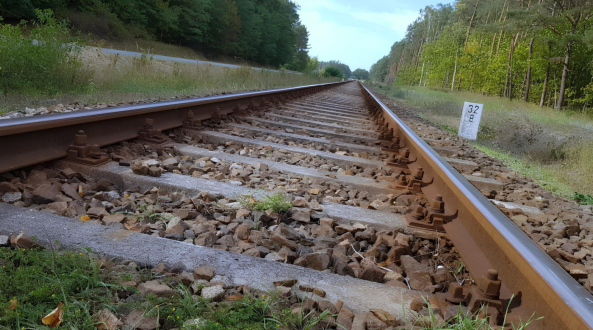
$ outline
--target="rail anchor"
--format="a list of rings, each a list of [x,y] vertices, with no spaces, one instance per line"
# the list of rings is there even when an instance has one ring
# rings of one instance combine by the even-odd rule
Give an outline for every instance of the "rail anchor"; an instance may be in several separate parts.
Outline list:
[[[204,128],[201,124],[201,120],[198,120],[194,119],[194,115],[193,111],[189,110],[187,112],[186,118],[183,122],[183,129],[189,130],[198,131]]]
[[[161,131],[154,128],[154,119],[146,118],[143,127],[139,132],[138,140],[145,143],[156,145],[162,145],[170,141],[166,138],[160,135]]]
[[[430,204],[428,208],[426,209],[420,205],[416,206],[414,211],[405,215],[405,220],[409,226],[414,227],[444,232],[444,225],[457,217],[457,211],[451,215],[445,215],[445,205],[440,195],[439,194]]]
[[[68,148],[67,153],[66,160],[70,162],[93,166],[97,166],[106,163],[110,160],[108,156],[102,153],[101,153],[99,145],[88,145],[88,138],[84,131],[80,129],[75,135],[74,144]]]

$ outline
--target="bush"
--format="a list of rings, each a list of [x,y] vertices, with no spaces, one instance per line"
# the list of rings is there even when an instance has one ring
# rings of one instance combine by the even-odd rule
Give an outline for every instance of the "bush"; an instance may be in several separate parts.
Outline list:
[[[50,10],[40,11],[36,11],[38,19],[26,37],[24,33],[26,21],[16,25],[3,24],[0,20],[0,91],[5,95],[12,92],[39,94],[59,94],[60,92],[82,87],[87,77],[82,69],[82,65],[78,58],[81,47],[81,41],[77,38],[70,37],[66,23],[57,21]]]
[[[328,67],[330,66],[326,67],[322,70],[322,76],[325,77],[342,77],[342,72],[338,69],[334,67]]]

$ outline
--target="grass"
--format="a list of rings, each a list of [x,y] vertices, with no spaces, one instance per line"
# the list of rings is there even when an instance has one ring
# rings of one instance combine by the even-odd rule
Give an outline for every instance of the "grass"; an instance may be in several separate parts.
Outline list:
[[[484,108],[478,138],[472,144],[489,155],[500,159],[508,166],[518,173],[532,178],[550,191],[566,198],[575,198],[575,192],[593,196],[593,118],[590,114],[542,107],[521,101],[510,101],[504,98],[488,96],[466,92],[455,92],[418,87],[375,86],[386,96],[400,100],[415,110],[421,117],[456,135],[464,100],[484,104]]]
[[[63,302],[63,313],[62,322],[58,329],[94,329],[98,324],[94,318],[102,310],[106,308],[117,315],[126,315],[133,310],[143,311],[145,317],[157,317],[163,329],[179,328],[188,330],[192,327],[182,327],[185,321],[200,318],[203,322],[197,329],[205,330],[274,329],[280,328],[302,330],[310,329],[317,323],[331,316],[327,310],[318,315],[307,314],[299,315],[291,312],[288,301],[280,297],[279,292],[273,291],[228,302],[214,303],[192,294],[189,288],[181,284],[176,284],[169,277],[159,278],[177,291],[173,297],[158,297],[151,294],[127,303],[124,298],[138,292],[137,289],[119,284],[122,280],[132,280],[141,281],[155,279],[149,274],[134,275],[115,270],[114,265],[102,264],[85,250],[75,251],[58,251],[39,249],[24,249],[0,248],[0,329],[49,329],[42,324],[42,318],[54,310],[59,304]]]
[[[279,291],[269,291],[261,294],[247,295],[240,299],[215,303],[192,294],[189,288],[167,277],[157,278],[177,290],[173,297],[158,297],[151,294],[127,302],[125,298],[139,292],[136,288],[123,286],[120,282],[134,280],[138,282],[155,279],[147,268],[135,274],[116,269],[117,263],[105,262],[95,259],[87,250],[73,251],[56,251],[52,250],[0,248],[0,329],[49,329],[42,324],[42,318],[63,302],[63,317],[59,329],[93,329],[99,324],[95,318],[99,311],[106,309],[119,316],[126,315],[133,310],[143,311],[143,316],[157,318],[161,329],[238,330],[242,329],[255,330],[277,329],[294,330],[307,330],[316,329],[328,319],[337,316],[328,310],[317,313],[301,308],[293,312],[290,308],[291,303],[285,298],[280,297]],[[448,322],[441,322],[432,314],[428,316],[413,315],[409,323],[422,326],[426,329],[442,329],[467,330],[471,329],[494,330],[475,314],[470,316],[460,314]],[[201,319],[201,325],[183,327],[186,320]],[[531,318],[517,329],[523,329],[528,324],[538,320]]]
[[[180,96],[202,97],[215,94],[239,92],[297,86],[337,81],[336,79],[265,70],[255,70],[248,67],[231,68],[202,64],[193,64],[156,60],[147,55],[140,58],[121,56],[113,54],[105,54],[97,50],[86,48],[80,52],[80,73],[87,76],[85,83],[75,88],[66,89],[50,94],[38,92],[11,92],[0,96],[0,113],[17,110],[24,110],[26,106],[31,108],[48,107],[59,104],[70,104],[74,103],[85,104],[130,102],[145,99],[160,100]]]
[[[559,180],[555,166],[549,166],[541,165],[516,158],[507,153],[499,151],[474,143],[473,146],[487,154],[487,155],[500,160],[514,171],[523,175],[531,178],[547,190],[560,196],[567,198],[573,198],[574,192],[572,188],[567,184]]]
[[[91,258],[87,257],[86,251],[53,253],[46,250],[35,250],[0,248],[0,258],[7,261],[0,273],[0,307],[0,325],[7,326],[3,329],[31,329],[46,328],[41,326],[41,318],[57,307],[60,302],[64,302],[64,328],[84,329],[93,328],[94,322],[92,318],[93,311],[104,306],[111,307],[111,302],[118,290],[126,290],[123,286],[113,283],[105,282],[101,275],[100,266]],[[12,310],[7,309],[11,301],[17,301],[16,308]]]
[[[198,60],[206,61],[208,59],[201,53],[187,47],[180,46],[139,38],[135,38],[124,40],[111,40],[107,41],[91,34],[89,37],[89,45],[101,48],[106,48],[137,52],[148,54],[155,54],[174,57]]]
[[[277,213],[281,213],[286,212],[292,207],[292,203],[289,196],[284,193],[275,193],[270,195],[266,195],[258,200],[255,199],[251,196],[240,196],[238,200],[244,207],[254,210],[260,211],[264,211],[271,210]]]
[[[474,313],[464,312],[462,308],[459,308],[457,314],[448,321],[443,320],[441,316],[437,317],[434,312],[428,299],[423,297],[427,306],[424,307],[428,310],[428,315],[419,314],[414,312],[408,311],[411,315],[409,323],[415,326],[418,326],[426,330],[502,330],[503,327],[493,326],[489,324],[488,319],[479,316],[486,313],[488,306],[483,306]],[[533,314],[529,319],[525,321],[521,320],[518,324],[513,323],[510,328],[514,330],[525,330],[532,324],[543,319],[543,317],[535,318]],[[503,325],[507,323],[507,317],[509,312],[508,307],[504,315]],[[406,319],[406,309],[404,306],[404,319]],[[510,304],[514,297],[513,295],[508,304]]]

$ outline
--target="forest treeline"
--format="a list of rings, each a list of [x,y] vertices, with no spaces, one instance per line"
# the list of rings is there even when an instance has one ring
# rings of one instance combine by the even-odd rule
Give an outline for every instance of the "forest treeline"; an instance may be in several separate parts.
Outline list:
[[[143,38],[210,51],[220,54],[238,57],[266,65],[301,71],[305,70],[309,64],[308,47],[308,31],[300,21],[296,4],[289,0],[0,0],[0,16],[7,21],[31,20],[36,18],[35,9],[50,9],[60,18],[66,18],[75,28],[84,32],[90,32],[105,39]]]
[[[369,77],[374,81],[392,84],[433,87],[454,90],[462,90],[523,100],[544,106],[585,110],[593,107],[593,2],[589,0],[457,0],[453,5],[429,6],[422,10],[418,19],[408,26],[406,36],[392,46],[390,53],[372,66]]]

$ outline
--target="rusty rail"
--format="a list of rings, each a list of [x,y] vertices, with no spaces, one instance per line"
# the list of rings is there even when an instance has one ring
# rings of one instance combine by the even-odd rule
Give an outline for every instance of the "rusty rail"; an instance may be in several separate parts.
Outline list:
[[[85,132],[89,145],[105,146],[138,137],[141,130],[146,128],[147,118],[154,121],[151,129],[164,130],[182,126],[188,118],[188,111],[193,110],[193,120],[197,121],[211,118],[213,112],[222,115],[250,107],[256,107],[269,101],[285,100],[324,90],[341,82],[232,94],[163,102],[91,110],[4,120],[0,120],[0,173],[64,157],[69,147],[74,144],[76,134],[81,130]]]
[[[398,149],[407,148],[409,163],[404,166],[414,173],[421,171],[424,177],[417,187],[430,201],[441,195],[444,206],[441,215],[443,219],[442,227],[458,249],[469,271],[474,279],[487,274],[488,269],[496,269],[502,281],[501,298],[508,301],[511,297],[522,304],[517,309],[524,315],[544,316],[543,321],[538,322],[537,327],[544,329],[593,329],[593,297],[480,193],[366,88],[361,84],[367,102],[379,124],[383,124],[393,137],[399,136]],[[0,121],[0,173],[27,166],[67,156],[69,147],[86,143],[104,146],[135,138],[152,130],[164,130],[191,124],[218,115],[224,115],[238,110],[265,105],[270,101],[284,100],[327,89],[342,82],[271,90],[110,108]],[[77,134],[82,129],[86,135]]]
[[[513,296],[521,301],[520,314],[529,316],[533,314],[545,317],[535,325],[539,329],[593,329],[593,297],[513,223],[443,159],[425,142],[363,85],[361,85],[369,106],[382,115],[383,124],[393,131],[393,136],[401,138],[400,147],[407,147],[415,161],[408,166],[412,171],[421,167],[425,173],[425,181],[433,180],[432,184],[421,189],[430,201],[439,193],[445,203],[445,214],[457,214],[456,219],[445,224],[444,228],[461,255],[471,275],[475,279],[486,274],[489,269],[497,269],[502,280],[501,299],[509,299]]]

